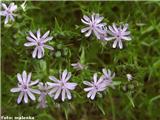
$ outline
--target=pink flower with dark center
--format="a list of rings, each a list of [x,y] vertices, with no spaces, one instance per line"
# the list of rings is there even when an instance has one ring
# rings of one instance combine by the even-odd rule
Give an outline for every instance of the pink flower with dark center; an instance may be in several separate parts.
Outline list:
[[[71,73],[69,72],[66,71],[68,70],[64,70],[62,74],[61,73],[60,78],[59,80],[53,76],[49,76],[49,79],[53,81],[55,83],[47,82],[47,83],[51,88],[52,86],[52,88],[49,93],[51,97],[55,98],[53,99],[58,99],[58,98],[60,95],[61,93],[61,98],[63,102],[67,97],[69,100],[72,98],[70,91],[70,90],[74,90],[77,85],[76,83],[68,82],[68,81],[71,77]]]
[[[31,100],[35,100],[36,99],[33,93],[38,94],[40,94],[40,91],[35,89],[32,89],[32,86],[36,85],[39,81],[40,80],[32,81],[31,80],[31,74],[30,72],[27,76],[26,70],[25,72],[24,70],[21,76],[18,72],[17,77],[17,78],[19,82],[17,87],[16,88],[12,88],[11,91],[12,92],[20,92],[20,94],[17,100],[18,105],[22,100],[23,99],[25,103],[28,103],[28,96]]]
[[[6,4],[2,3],[1,4],[1,5],[4,10],[5,11],[0,11],[0,15],[3,16],[5,16],[6,17],[4,23],[5,24],[6,24],[10,21],[8,20],[14,21],[14,19],[15,21],[14,16],[17,16],[13,13],[16,11],[17,7],[17,4],[16,6],[13,2],[11,3],[10,4],[7,8]]]
[[[114,22],[113,25],[108,27],[110,29],[106,31],[108,32],[106,33],[108,33],[113,37],[109,37],[108,40],[114,40],[113,47],[114,48],[116,48],[117,44],[121,50],[123,48],[123,44],[122,41],[130,41],[131,39],[130,35],[130,31],[127,31],[128,27],[128,24],[122,25],[124,26],[117,27]]]
[[[36,36],[31,32],[29,32],[30,36],[27,37],[27,40],[30,41],[26,43],[23,45],[27,47],[30,46],[35,46],[35,48],[32,54],[32,57],[35,58],[37,56],[39,59],[43,57],[44,55],[44,48],[51,49],[49,50],[54,50],[54,48],[52,46],[46,45],[46,41],[47,42],[53,39],[53,37],[48,37],[48,36],[50,32],[51,31],[48,31],[41,37],[40,29],[39,29],[36,34],[38,35]]]

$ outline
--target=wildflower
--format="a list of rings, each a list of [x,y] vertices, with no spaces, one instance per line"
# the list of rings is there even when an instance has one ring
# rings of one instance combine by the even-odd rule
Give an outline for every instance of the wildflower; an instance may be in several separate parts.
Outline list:
[[[71,66],[74,66],[72,67],[78,71],[81,70],[83,70],[85,66],[79,62],[75,63],[72,63]]]
[[[32,86],[37,84],[39,81],[40,80],[32,81],[31,80],[31,74],[30,72],[27,76],[26,70],[25,72],[24,70],[21,76],[18,72],[17,76],[18,82],[19,80],[18,87],[14,88],[11,89],[11,92],[20,92],[20,94],[17,100],[18,105],[22,100],[23,99],[25,103],[28,103],[28,96],[31,100],[35,100],[36,99],[33,93],[38,94],[40,94],[40,91],[35,89],[30,88],[32,87]]]
[[[40,91],[40,95],[38,99],[39,103],[38,106],[39,108],[43,108],[47,107],[46,95],[47,97],[49,90],[50,87],[45,83],[40,82],[38,85]]]
[[[31,32],[29,32],[30,36],[27,37],[27,40],[30,41],[26,43],[23,45],[27,47],[30,46],[35,46],[35,48],[32,54],[33,59],[34,58],[37,56],[38,58],[42,58],[44,55],[44,48],[51,49],[49,50],[54,50],[54,48],[48,45],[45,45],[45,43],[53,39],[53,37],[48,37],[48,36],[50,32],[51,31],[47,31],[41,38],[40,30],[40,28],[37,32],[37,37]]]
[[[112,73],[109,68],[107,71],[104,67],[104,69],[102,69],[103,75],[104,73],[104,78],[107,86],[111,86],[113,89],[114,87],[112,84],[112,80],[115,76],[115,73],[112,74]]]
[[[6,4],[2,3],[1,4],[2,8],[3,6],[4,11],[0,11],[0,15],[3,16],[5,16],[5,19],[4,24],[6,24],[10,21],[8,20],[14,21],[15,19],[14,18],[16,15],[12,12],[15,12],[17,8],[17,4],[16,6],[13,2],[11,3],[10,4],[7,8]]]
[[[128,24],[123,25],[123,29],[122,26],[118,27],[113,23],[113,25],[108,27],[109,29],[107,32],[113,37],[108,38],[108,40],[115,40],[113,43],[113,48],[117,48],[116,47],[118,43],[119,48],[122,49],[123,47],[122,41],[130,41],[131,40],[130,33],[131,32],[127,31],[128,27]]]
[[[49,79],[53,81],[54,81],[54,83],[48,82],[46,83],[51,87],[52,87],[51,91],[48,93],[53,97],[55,98],[53,99],[57,99],[60,95],[61,93],[61,98],[63,102],[66,98],[66,97],[70,100],[72,97],[70,91],[70,90],[74,90],[77,85],[76,83],[72,83],[67,81],[71,78],[71,73],[69,72],[66,71],[68,70],[64,70],[62,74],[60,76],[60,80],[59,80],[53,76],[49,76]]]
[[[104,76],[101,76],[98,80],[97,75],[97,74],[96,72],[93,76],[93,82],[92,82],[85,81],[82,83],[86,85],[90,87],[84,88],[84,91],[88,92],[87,97],[92,99],[93,100],[98,92],[100,95],[100,92],[104,91],[106,89],[107,85],[105,81]]]
[[[133,77],[132,76],[131,74],[126,74],[126,76],[129,82],[130,81],[131,81]]]
[[[86,32],[85,36],[88,37],[90,36],[92,32],[94,33],[98,40],[99,39],[101,38],[101,35],[106,34],[106,31],[102,28],[105,27],[106,23],[101,23],[104,18],[104,17],[99,16],[99,14],[97,14],[93,13],[90,18],[88,16],[84,15],[83,18],[84,19],[81,19],[82,22],[88,26],[86,27],[82,29],[81,28],[81,33],[85,33]]]

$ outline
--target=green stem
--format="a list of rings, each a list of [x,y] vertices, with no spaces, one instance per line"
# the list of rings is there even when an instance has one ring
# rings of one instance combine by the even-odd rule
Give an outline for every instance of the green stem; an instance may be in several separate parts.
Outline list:
[[[112,120],[116,120],[115,109],[114,103],[112,97],[112,95],[108,89],[109,99],[111,103],[112,113],[113,118],[112,116]]]

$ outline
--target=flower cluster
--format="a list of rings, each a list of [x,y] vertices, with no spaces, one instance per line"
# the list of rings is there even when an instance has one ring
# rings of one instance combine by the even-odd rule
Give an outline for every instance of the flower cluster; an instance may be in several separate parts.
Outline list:
[[[122,41],[129,41],[131,40],[130,33],[128,30],[128,24],[121,25],[118,27],[114,22],[112,26],[108,26],[107,28],[106,23],[102,23],[102,20],[105,18],[103,17],[98,14],[93,13],[91,16],[92,17],[89,17],[85,15],[84,14],[83,19],[80,20],[86,25],[88,26],[82,29],[81,30],[82,33],[86,33],[85,36],[88,37],[92,34],[91,33],[95,34],[96,38],[99,39],[107,41],[114,40],[113,45],[112,47],[115,48],[118,46],[121,50],[123,48],[123,44]]]
[[[60,74],[60,78],[58,79],[54,76],[49,76],[49,79],[54,82],[49,82],[43,83],[38,81],[40,80],[32,81],[31,80],[31,74],[30,72],[27,76],[26,70],[25,72],[24,70],[21,76],[19,72],[17,75],[18,82],[17,87],[11,89],[11,92],[20,92],[20,94],[17,100],[18,105],[22,100],[23,99],[25,103],[29,103],[28,102],[29,97],[33,101],[37,99],[36,98],[34,94],[38,94],[39,95],[38,102],[39,102],[38,107],[43,108],[47,107],[47,105],[46,96],[48,95],[54,99],[55,100],[61,97],[62,102],[63,101],[66,99],[70,100],[72,98],[71,91],[75,89],[78,83],[70,82],[69,81],[71,77],[71,73],[66,70],[65,70],[61,73]],[[88,92],[87,97],[92,99],[93,100],[95,98],[96,94],[101,92],[105,90],[107,87],[112,85],[112,79],[114,78],[115,74],[111,75],[111,71],[110,70],[106,71],[106,69],[103,69],[103,74],[98,80],[98,76],[96,72],[93,76],[93,80],[92,82],[84,81],[83,84],[89,86],[86,88],[84,88],[84,91]],[[38,87],[37,89],[33,89],[33,85],[34,86],[37,85]]]
[[[39,95],[38,102],[38,107],[43,108],[47,107],[47,95],[55,100],[60,98],[63,101],[67,100],[66,99],[70,100],[73,98],[71,92],[72,91],[78,86],[78,84],[73,82],[68,82],[71,78],[71,72],[68,72],[66,68],[61,74],[60,72],[60,76],[61,77],[57,78],[54,76],[49,76],[49,79],[53,82],[49,82],[43,83],[38,81],[40,80],[31,81],[31,73],[27,74],[26,71],[23,71],[22,76],[19,72],[17,75],[18,82],[17,87],[11,89],[10,91],[13,92],[18,92],[20,93],[18,97],[17,102],[19,104],[23,101],[25,102],[23,103],[28,103],[29,99],[33,100],[34,102],[36,99],[35,93]],[[81,29],[81,33],[85,33],[85,37],[88,37],[92,35],[90,34],[94,34],[98,40],[109,41],[115,40],[114,41],[112,47],[115,48],[118,46],[121,50],[123,47],[123,41],[130,41],[131,39],[130,35],[130,31],[128,31],[128,24],[121,25],[118,27],[114,22],[112,26],[107,26],[107,24],[103,22],[102,22],[104,18],[98,14],[93,13],[90,17],[84,15],[82,19],[81,20],[87,27]],[[104,91],[109,87],[114,87],[112,83],[112,79],[115,77],[115,73],[113,73],[108,69],[107,71],[105,68],[101,70],[103,71],[102,72],[100,77],[98,73],[94,73],[91,81],[83,81],[83,84],[88,87],[83,88],[86,93],[87,91],[87,98],[94,100],[97,94],[101,95],[103,91]],[[42,35],[41,34],[40,29],[38,29],[35,35],[33,32],[29,31],[29,36],[26,37],[27,41],[29,41],[24,44],[24,46],[29,47],[33,46],[35,47],[32,53],[32,57],[40,59],[45,56],[44,55],[45,51],[44,48],[51,50],[55,49],[51,46],[45,44],[53,39],[53,37],[48,35],[51,33],[48,31]],[[11,3],[7,8],[7,5],[3,3],[1,5],[4,10],[0,11],[0,15],[5,16],[5,20],[4,23],[7,24],[10,20],[14,22],[14,17],[17,15],[13,12],[15,12],[18,6],[13,3]],[[85,69],[86,69],[85,65],[84,65],[79,62],[75,63],[72,63],[71,66],[78,71]],[[26,6],[26,0],[21,6],[24,11]],[[128,80],[132,80],[132,76],[128,73],[127,76]]]

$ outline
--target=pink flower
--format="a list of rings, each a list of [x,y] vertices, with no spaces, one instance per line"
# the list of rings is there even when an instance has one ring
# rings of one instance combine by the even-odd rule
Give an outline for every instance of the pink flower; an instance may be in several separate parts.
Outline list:
[[[82,29],[81,30],[82,33],[85,33],[86,32],[85,36],[88,37],[90,36],[92,32],[94,33],[97,38],[97,39],[101,39],[101,36],[104,34],[106,34],[106,31],[102,28],[105,27],[106,23],[101,23],[104,18],[105,17],[100,17],[99,14],[96,14],[94,13],[90,16],[92,17],[89,17],[85,15],[84,14],[83,19],[81,19],[82,22],[88,26]]]
[[[123,44],[122,41],[130,41],[131,40],[130,33],[131,32],[127,31],[128,27],[128,24],[123,25],[123,28],[122,26],[118,27],[114,24],[116,23],[113,23],[113,25],[108,27],[109,29],[107,32],[113,37],[108,38],[108,40],[114,40],[113,47],[114,48],[116,48],[117,44],[121,50],[123,48]]]
[[[32,54],[32,56],[34,59],[37,55],[38,58],[42,58],[44,55],[44,48],[51,49],[49,50],[53,50],[55,49],[51,46],[47,45],[44,44],[47,42],[53,39],[53,37],[48,37],[48,36],[50,32],[51,31],[47,31],[41,38],[40,30],[41,29],[39,29],[36,34],[37,34],[37,38],[32,32],[29,32],[30,36],[27,37],[27,40],[30,41],[26,43],[23,45],[27,47],[30,46],[35,46],[35,48]]]
[[[72,98],[70,91],[70,90],[74,90],[77,85],[76,83],[72,83],[67,81],[71,78],[71,73],[69,72],[66,71],[68,70],[64,70],[62,74],[60,76],[60,80],[59,80],[53,76],[49,76],[49,79],[53,81],[55,83],[47,82],[47,83],[51,88],[52,86],[52,88],[49,93],[52,98],[53,96],[55,100],[56,99],[60,96],[61,93],[61,98],[63,102],[67,97],[69,100]]]
[[[93,76],[93,81],[92,82],[84,81],[83,83],[88,86],[90,87],[84,88],[84,91],[88,92],[87,97],[92,99],[92,101],[95,97],[97,93],[101,94],[99,93],[105,90],[107,86],[106,82],[104,78],[104,76],[101,76],[98,80],[97,75],[97,74],[96,72]]]
[[[14,21],[14,19],[15,21],[14,16],[17,16],[12,12],[15,12],[17,8],[17,5],[14,5],[13,1],[11,4],[10,2],[10,4],[7,8],[6,4],[2,3],[1,4],[1,5],[4,10],[5,11],[0,11],[0,15],[3,16],[5,16],[6,17],[4,23],[5,24],[7,24],[9,21],[10,20]]]
[[[32,89],[32,86],[37,84],[39,81],[40,80],[32,81],[31,80],[31,74],[30,72],[27,76],[26,70],[25,72],[24,70],[21,76],[18,72],[17,77],[17,78],[19,82],[17,87],[16,88],[12,88],[11,91],[12,92],[20,92],[20,94],[17,100],[18,105],[22,100],[23,99],[25,103],[28,103],[28,96],[31,100],[35,100],[36,99],[33,93],[38,94],[40,94],[40,91],[35,89]]]

